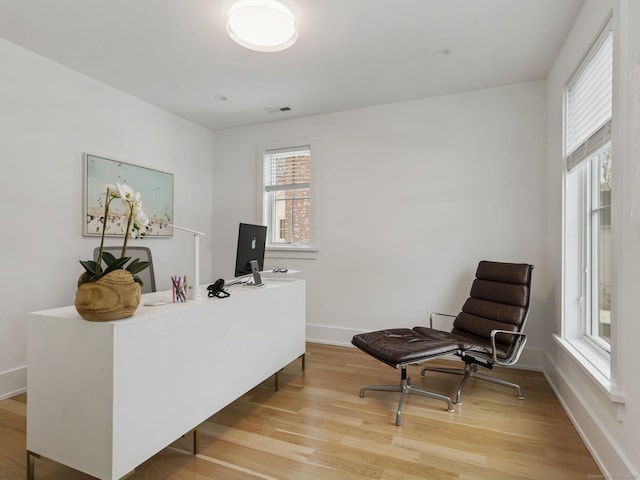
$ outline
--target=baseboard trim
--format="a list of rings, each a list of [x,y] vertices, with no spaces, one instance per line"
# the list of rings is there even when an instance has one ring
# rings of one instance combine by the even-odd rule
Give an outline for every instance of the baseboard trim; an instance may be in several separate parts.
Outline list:
[[[27,365],[0,373],[0,401],[26,392],[27,382]]]
[[[351,341],[352,337],[357,334],[363,331],[349,328],[331,326],[314,324],[306,324],[306,337],[307,341],[317,343],[341,346],[352,346]]]

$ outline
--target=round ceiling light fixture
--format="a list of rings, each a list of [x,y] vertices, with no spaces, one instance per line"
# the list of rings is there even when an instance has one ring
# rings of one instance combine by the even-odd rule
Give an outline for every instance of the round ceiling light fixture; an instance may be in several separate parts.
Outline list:
[[[261,52],[274,52],[283,50],[294,44],[298,36],[297,27],[292,12],[283,4],[275,0],[238,0],[230,9],[227,16],[226,29],[228,34],[235,42],[248,49]]]

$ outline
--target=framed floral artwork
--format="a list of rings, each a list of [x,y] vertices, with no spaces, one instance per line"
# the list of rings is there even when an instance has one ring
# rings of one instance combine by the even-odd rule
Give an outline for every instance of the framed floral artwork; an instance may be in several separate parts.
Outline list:
[[[100,236],[102,233],[107,185],[125,184],[132,188],[135,192],[139,192],[142,203],[142,208],[149,220],[144,232],[147,237],[173,236],[173,230],[169,225],[173,223],[174,178],[173,174],[85,153],[83,157],[83,236]],[[110,207],[106,224],[105,236],[123,236],[127,227],[126,220],[127,214],[125,205],[118,202],[112,202]]]

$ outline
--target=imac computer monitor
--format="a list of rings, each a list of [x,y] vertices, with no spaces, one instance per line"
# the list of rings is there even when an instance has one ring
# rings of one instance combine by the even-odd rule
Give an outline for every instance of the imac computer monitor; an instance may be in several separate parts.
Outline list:
[[[235,277],[251,274],[252,270],[250,262],[253,260],[257,260],[259,271],[263,270],[267,226],[240,223],[239,228],[237,250],[235,272]]]

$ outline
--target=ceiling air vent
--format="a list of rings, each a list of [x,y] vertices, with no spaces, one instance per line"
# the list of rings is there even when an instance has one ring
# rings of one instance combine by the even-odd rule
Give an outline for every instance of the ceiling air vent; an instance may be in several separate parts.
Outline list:
[[[289,107],[269,107],[265,109],[270,114],[282,112],[287,112],[293,110]]]

